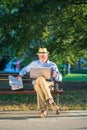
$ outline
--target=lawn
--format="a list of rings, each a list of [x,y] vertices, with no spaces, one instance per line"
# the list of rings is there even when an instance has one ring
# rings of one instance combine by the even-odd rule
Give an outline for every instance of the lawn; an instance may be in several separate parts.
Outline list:
[[[60,95],[60,104],[61,110],[87,110],[87,89],[85,90],[70,90],[66,91],[66,89],[63,95]]]
[[[7,95],[3,96],[5,95],[0,95],[0,111],[15,110],[25,111],[30,110],[37,110],[36,99],[36,95]],[[73,91],[71,90],[67,91],[65,90],[64,94],[60,95],[60,108],[62,111],[73,110],[87,110],[87,90],[79,90]],[[49,107],[48,107],[49,109],[51,108]],[[55,95],[54,98],[55,100]]]
[[[15,110],[25,111],[30,110],[37,110],[36,99],[36,95],[0,95],[0,111]],[[77,90],[66,90],[65,89],[64,94],[60,95],[60,108],[62,111],[73,110],[87,110],[87,89],[83,90],[85,89],[81,90],[83,89],[79,90],[81,89]],[[67,75],[63,77],[63,81],[67,81],[71,82],[74,81],[83,82],[87,82],[87,74],[67,74]],[[49,107],[48,107],[49,109],[51,108]],[[55,95],[54,98],[55,100]]]
[[[63,81],[74,81],[83,82],[87,82],[87,74],[74,74],[70,73],[72,74],[68,74],[63,77]]]

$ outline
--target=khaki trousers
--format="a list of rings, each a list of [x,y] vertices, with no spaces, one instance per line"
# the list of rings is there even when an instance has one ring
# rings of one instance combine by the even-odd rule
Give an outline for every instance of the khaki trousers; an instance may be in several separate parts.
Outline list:
[[[52,95],[50,91],[50,86],[49,88],[50,85],[54,86],[54,83],[53,82],[49,82],[45,80],[45,78],[41,76],[42,77],[37,78],[34,83],[34,88],[37,94],[37,100],[38,108],[41,109],[46,109],[46,102],[48,99],[52,99],[53,101],[53,99]]]

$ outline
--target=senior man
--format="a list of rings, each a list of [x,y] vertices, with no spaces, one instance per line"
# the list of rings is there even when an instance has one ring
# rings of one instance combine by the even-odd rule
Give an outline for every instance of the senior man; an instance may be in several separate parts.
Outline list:
[[[56,64],[53,62],[49,60],[49,53],[46,48],[39,48],[39,50],[37,54],[39,59],[37,60],[32,61],[31,63],[26,66],[19,72],[19,76],[16,78],[21,77],[23,77],[26,73],[30,72],[30,67],[50,67],[51,72],[51,76],[49,80],[49,81],[45,79],[45,77],[43,75],[33,80],[33,82],[34,88],[37,94],[37,98],[38,108],[41,110],[40,117],[46,117],[47,115],[47,103],[49,103],[51,107],[52,110],[54,111],[58,111],[59,109],[59,108],[54,101],[54,100],[50,91],[50,86],[54,85],[54,80],[59,81],[63,80],[62,79],[62,76],[59,71]]]

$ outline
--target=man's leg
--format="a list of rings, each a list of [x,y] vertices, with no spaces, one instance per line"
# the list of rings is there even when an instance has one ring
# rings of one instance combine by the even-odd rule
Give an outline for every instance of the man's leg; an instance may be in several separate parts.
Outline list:
[[[37,91],[37,99],[38,109],[43,109],[41,110],[46,109],[46,104],[44,94],[42,90],[36,82],[34,86],[36,93]]]
[[[47,111],[46,104],[45,96],[40,86],[39,87],[39,83],[38,85],[36,81],[34,84],[34,88],[37,93],[37,104],[39,109],[41,110],[40,117],[45,117],[47,115]]]
[[[39,76],[39,78],[35,80],[34,84],[34,88],[37,93],[40,97],[42,99],[43,97],[46,102],[48,99],[53,99],[52,95],[50,91],[49,84],[45,79],[45,78],[41,76],[40,78]]]
[[[35,80],[34,84],[34,88],[37,93],[38,98],[38,102],[41,109],[45,109],[46,107],[46,101],[48,101],[51,106],[52,110],[56,111],[58,108],[53,99],[52,95],[50,91],[49,85],[50,85],[45,79],[45,78],[41,76],[40,78],[39,76],[39,78]]]

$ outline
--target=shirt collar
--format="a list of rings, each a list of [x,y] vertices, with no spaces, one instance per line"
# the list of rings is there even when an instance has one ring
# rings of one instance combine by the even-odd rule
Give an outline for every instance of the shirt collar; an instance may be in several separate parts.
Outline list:
[[[47,62],[43,62],[40,60],[38,60],[42,63],[49,63],[49,60],[45,61]]]

